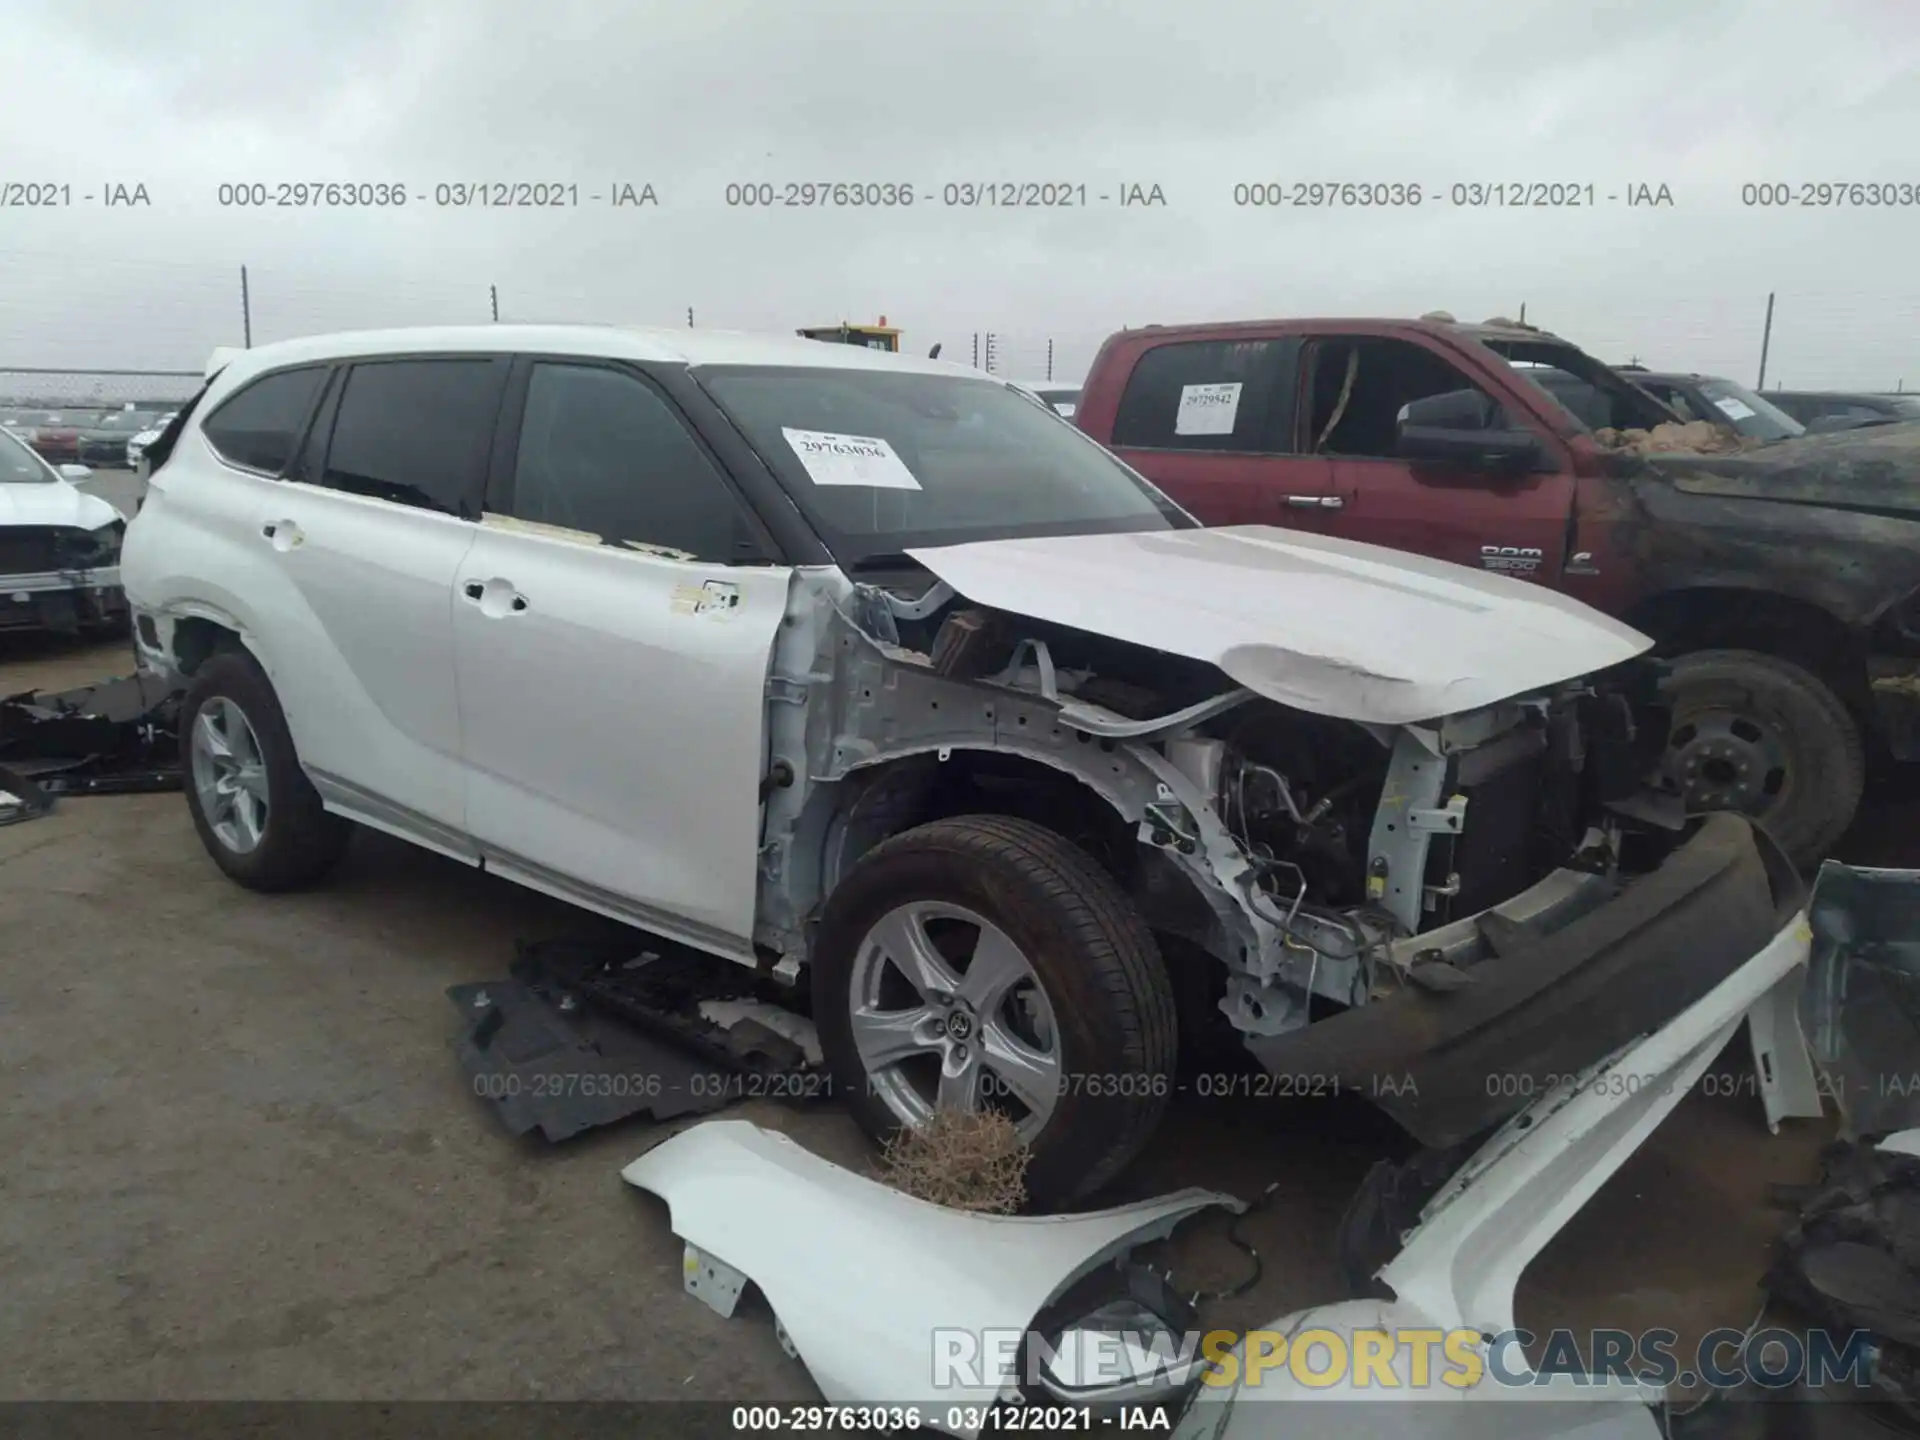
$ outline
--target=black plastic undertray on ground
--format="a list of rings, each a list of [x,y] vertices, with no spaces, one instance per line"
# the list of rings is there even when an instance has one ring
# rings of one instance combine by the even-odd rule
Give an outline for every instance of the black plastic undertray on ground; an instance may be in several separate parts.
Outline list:
[[[179,788],[181,780],[176,733],[179,692],[157,677],[137,674],[61,692],[24,692],[0,699],[0,763],[36,782],[46,795],[152,792]]]
[[[550,1142],[560,1142],[583,1131],[646,1112],[661,1121],[686,1113],[716,1109],[733,1099],[726,1072],[582,1004],[568,1010],[517,979],[453,986],[448,993],[468,1022],[454,1046],[476,1096],[491,1104],[510,1133],[520,1136],[538,1130]]]
[[[462,1010],[466,1026],[453,1044],[476,1095],[492,1105],[511,1134],[541,1133],[550,1143],[642,1113],[663,1120],[758,1096],[796,1100],[824,1097],[831,1087],[800,1046],[751,1019],[720,1026],[699,1014],[704,1001],[759,999],[756,978],[730,962],[667,947],[644,950],[638,943],[520,942],[510,979],[451,987],[447,994]]]

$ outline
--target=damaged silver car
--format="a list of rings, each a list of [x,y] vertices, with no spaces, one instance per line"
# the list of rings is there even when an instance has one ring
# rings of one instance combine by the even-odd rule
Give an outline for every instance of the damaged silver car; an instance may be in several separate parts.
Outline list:
[[[188,803],[210,855],[241,884],[282,890],[324,875],[359,821],[788,982],[809,1001],[838,1094],[875,1135],[950,1107],[1003,1109],[1030,1145],[1029,1192],[1045,1204],[1094,1192],[1143,1147],[1175,1089],[1182,1051],[1267,1076],[1285,1094],[1361,1093],[1433,1147],[1471,1139],[1700,998],[1764,946],[1793,875],[1761,831],[1732,815],[1691,822],[1649,777],[1666,740],[1647,638],[1575,602],[1524,583],[1351,542],[1260,525],[1208,531],[1073,426],[997,379],[951,365],[792,340],[704,332],[495,325],[310,338],[229,356],[148,456],[153,475],[122,562],[144,664],[181,678]]]

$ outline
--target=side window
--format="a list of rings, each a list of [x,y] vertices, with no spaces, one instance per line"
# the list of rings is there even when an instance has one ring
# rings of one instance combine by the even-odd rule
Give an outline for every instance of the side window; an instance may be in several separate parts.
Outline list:
[[[530,375],[515,464],[511,508],[514,518],[590,533],[606,543],[664,547],[713,563],[750,563],[768,558],[753,527],[720,473],[668,403],[645,382],[615,369],[539,362]]]
[[[337,406],[321,484],[330,488],[475,519],[497,412],[503,363],[487,358],[362,362],[349,371]]]
[[[241,388],[208,417],[202,428],[209,445],[229,463],[269,475],[279,475],[291,458],[327,372],[325,367],[307,367],[269,374]],[[170,437],[162,437],[166,449],[153,459],[156,466],[172,449]]]
[[[1717,420],[1712,416],[1704,414],[1692,403],[1686,393],[1672,386],[1642,382],[1642,386],[1676,412],[1683,421],[1715,420],[1715,423],[1726,423],[1724,417]]]
[[[1277,453],[1289,449],[1291,395],[1300,341],[1286,338],[1269,340],[1180,342],[1154,347],[1141,355],[1129,379],[1115,415],[1112,443],[1116,448]]]
[[[1312,454],[1391,459],[1397,451],[1397,423],[1407,405],[1441,396],[1459,396],[1461,402],[1448,408],[1450,413],[1471,416],[1475,423],[1466,428],[1504,429],[1510,424],[1502,408],[1459,369],[1424,347],[1400,339],[1359,337],[1316,342],[1311,353],[1310,403],[1303,445]]]

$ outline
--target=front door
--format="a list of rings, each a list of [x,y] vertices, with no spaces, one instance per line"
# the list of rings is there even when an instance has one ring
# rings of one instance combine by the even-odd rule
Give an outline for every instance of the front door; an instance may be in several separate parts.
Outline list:
[[[773,641],[784,617],[791,571],[774,563],[712,457],[662,392],[622,366],[541,359],[517,365],[490,509],[454,585],[453,631],[467,770],[468,824],[492,871],[716,951],[750,961],[760,833],[759,783],[766,769],[765,694]]]
[[[1302,527],[1524,579],[1559,583],[1575,484],[1552,437],[1540,434],[1543,452],[1552,468],[1517,476],[1491,476],[1465,466],[1417,464],[1396,455],[1396,427],[1402,408],[1414,401],[1480,387],[1443,356],[1406,340],[1377,337],[1324,337],[1315,340],[1308,353],[1310,403],[1303,405],[1302,445],[1332,464],[1331,500],[1301,521]],[[1487,397],[1497,428],[1530,423],[1522,418],[1510,419]]]

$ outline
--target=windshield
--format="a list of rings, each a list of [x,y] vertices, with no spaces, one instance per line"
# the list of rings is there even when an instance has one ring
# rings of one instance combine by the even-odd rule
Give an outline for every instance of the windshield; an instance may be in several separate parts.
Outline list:
[[[22,441],[8,431],[0,430],[0,484],[45,484],[58,483],[59,477]]]
[[[1716,377],[1699,377],[1694,382],[1699,393],[1718,413],[1696,417],[1730,424],[1742,435],[1761,440],[1774,440],[1794,437],[1806,433],[1805,426],[1759,394],[1736,382]]]
[[[715,367],[693,373],[763,458],[842,565],[896,554],[911,547],[1016,537],[1167,530],[1193,524],[1179,508],[1066,421],[1017,391],[992,381],[934,374],[811,367]]]

